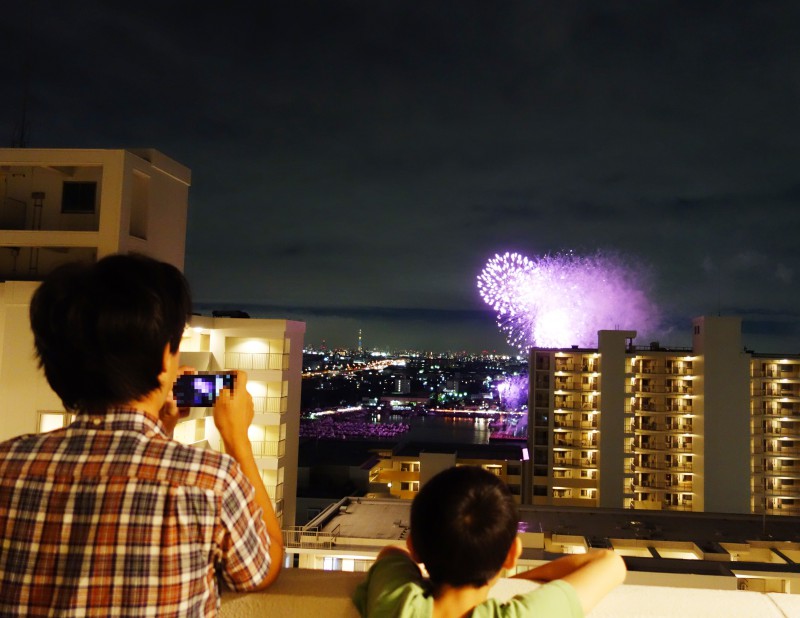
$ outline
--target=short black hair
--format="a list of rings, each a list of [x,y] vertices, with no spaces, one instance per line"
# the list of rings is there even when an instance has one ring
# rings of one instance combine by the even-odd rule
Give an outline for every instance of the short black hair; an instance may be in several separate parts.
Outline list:
[[[173,354],[178,351],[185,326],[191,312],[191,298],[188,282],[175,266],[141,255],[114,254],[92,264],[72,263],[61,266],[48,275],[34,293],[30,307],[30,318],[38,360],[50,385],[62,400],[66,410],[103,412],[114,406],[137,400],[158,388],[164,349],[168,343]]]
[[[434,586],[445,584],[458,587],[470,585],[477,587],[484,585],[500,571],[517,534],[518,520],[517,509],[512,494],[503,481],[493,474],[479,467],[471,466],[459,466],[442,471],[429,480],[422,488],[412,503],[410,526],[411,541],[417,558],[424,564]]]

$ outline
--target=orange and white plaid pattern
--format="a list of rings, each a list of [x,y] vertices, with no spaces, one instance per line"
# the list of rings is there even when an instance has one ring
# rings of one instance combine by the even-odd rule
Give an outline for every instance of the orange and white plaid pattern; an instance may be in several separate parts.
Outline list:
[[[0,616],[214,616],[219,606],[218,578],[230,589],[244,591],[259,585],[269,571],[268,539],[260,508],[254,501],[254,490],[232,457],[187,446],[168,439],[160,425],[138,411],[120,410],[103,415],[81,414],[69,427],[49,433],[22,436],[0,444]]]

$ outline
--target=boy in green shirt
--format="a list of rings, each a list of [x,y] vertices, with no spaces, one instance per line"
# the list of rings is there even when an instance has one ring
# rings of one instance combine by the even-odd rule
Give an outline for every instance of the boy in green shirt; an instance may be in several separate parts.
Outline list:
[[[390,546],[383,549],[363,582],[355,591],[354,602],[362,616],[371,618],[392,617],[476,618],[493,617],[551,616],[580,617],[590,610],[606,593],[625,579],[624,561],[612,551],[600,550],[565,557],[520,574],[516,578],[548,582],[534,591],[514,597],[506,603],[487,598],[489,590],[500,576],[502,569],[513,569],[522,551],[521,541],[517,535],[517,510],[513,497],[505,484],[494,475],[478,467],[462,466],[448,469],[438,474],[425,484],[412,504],[408,550]],[[423,577],[418,564],[424,565],[428,578]]]

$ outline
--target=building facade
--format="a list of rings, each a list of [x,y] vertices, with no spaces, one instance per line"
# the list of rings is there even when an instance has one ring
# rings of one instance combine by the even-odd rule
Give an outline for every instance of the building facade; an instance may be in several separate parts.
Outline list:
[[[243,370],[247,375],[247,388],[253,398],[255,416],[248,432],[259,469],[280,521],[289,528],[295,523],[303,340],[306,325],[302,322],[273,319],[254,319],[193,316],[192,323],[181,344],[181,362],[199,371]],[[175,437],[179,441],[225,451],[209,408],[196,408],[188,419],[176,426]]]
[[[124,150],[26,149],[0,149],[0,280],[39,280],[55,267],[65,262],[94,261],[112,253],[138,252],[153,256],[183,269],[188,205],[188,190],[191,183],[191,171],[186,167],[153,149]]]
[[[693,320],[693,347],[686,349],[664,349],[654,342],[647,346],[634,346],[635,331],[600,331],[597,349],[532,349],[530,358],[529,437],[531,483],[522,496],[527,504],[743,513],[798,514],[800,492],[800,357],[769,358],[744,350],[741,344],[741,319],[734,317],[710,316]]]
[[[369,470],[370,492],[379,495],[384,495],[407,500],[413,500],[422,485],[438,473],[453,466],[460,465],[479,466],[496,475],[507,484],[517,502],[521,502],[522,484],[522,447],[511,444],[452,444],[414,443],[403,443],[392,451],[378,452],[376,460]]]

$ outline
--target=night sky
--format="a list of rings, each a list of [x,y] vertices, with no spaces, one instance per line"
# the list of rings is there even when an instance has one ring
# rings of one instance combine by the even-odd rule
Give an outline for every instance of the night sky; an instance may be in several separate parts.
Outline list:
[[[636,343],[689,344],[692,317],[703,314],[740,314],[745,320],[744,345],[766,353],[800,351],[800,2],[759,0],[750,2],[660,1],[379,1],[196,2],[7,1],[0,22],[0,50],[3,60],[0,139],[10,146],[29,79],[27,146],[93,148],[155,147],[192,169],[186,270],[200,308],[243,308],[256,317],[287,317],[308,322],[307,343],[354,346],[361,327],[365,346],[510,351],[476,290],[475,279],[492,255],[512,249],[532,257],[550,252],[612,252],[649,273],[646,285],[663,312],[662,328]]]

